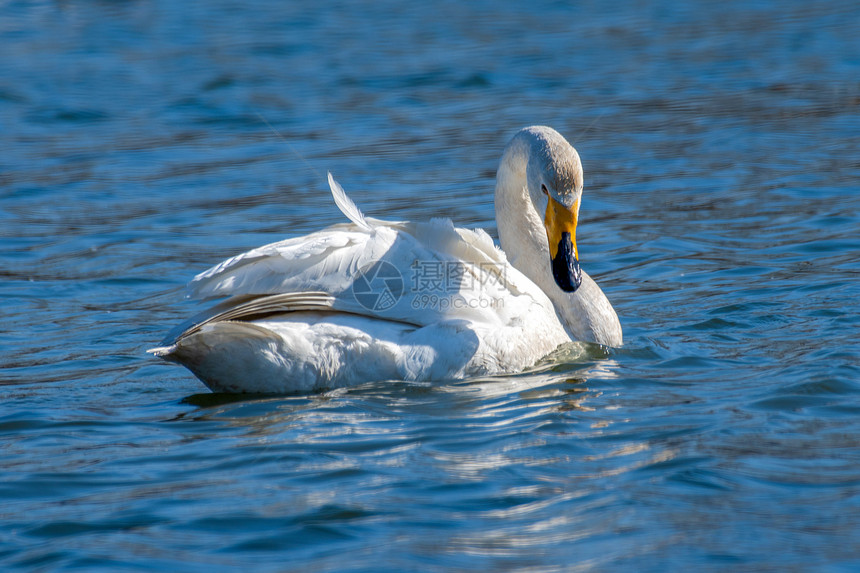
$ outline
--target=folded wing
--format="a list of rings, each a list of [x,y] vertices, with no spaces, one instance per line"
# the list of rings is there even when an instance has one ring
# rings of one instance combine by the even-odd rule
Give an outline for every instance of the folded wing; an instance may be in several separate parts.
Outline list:
[[[278,304],[298,304],[302,296],[314,295],[316,302],[324,298],[327,310],[351,313],[423,326],[450,320],[468,321],[503,326],[529,310],[531,304],[550,305],[543,292],[508,264],[504,254],[484,231],[455,228],[450,219],[434,219],[428,222],[387,222],[365,217],[334,180],[329,178],[335,202],[352,222],[333,226],[310,235],[269,244],[231,258],[196,276],[189,286],[189,295],[196,298],[233,297],[207,320],[234,320],[259,313],[257,306],[277,312]]]

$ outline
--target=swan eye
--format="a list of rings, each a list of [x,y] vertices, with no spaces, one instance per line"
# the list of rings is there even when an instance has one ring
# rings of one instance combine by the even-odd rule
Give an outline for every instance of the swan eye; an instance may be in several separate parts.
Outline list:
[[[544,195],[548,196],[548,191],[546,186],[544,184],[541,185],[541,190]]]

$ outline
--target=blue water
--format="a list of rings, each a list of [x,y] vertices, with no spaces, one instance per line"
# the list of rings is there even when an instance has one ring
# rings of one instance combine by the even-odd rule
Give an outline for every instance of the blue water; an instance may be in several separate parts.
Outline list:
[[[0,519],[0,569],[8,571],[492,571],[853,571],[860,567],[860,46],[860,9],[855,2],[584,2],[573,8],[562,2],[182,2],[118,2],[8,2],[0,6]],[[315,395],[259,398],[213,395],[187,371],[145,355],[171,327],[201,307],[182,298],[182,287],[196,272],[251,247],[342,221],[325,191],[324,172],[330,169],[367,213],[384,218],[420,219],[441,215],[495,232],[491,191],[500,150],[517,128],[549,124],[568,137],[581,153],[587,177],[577,240],[582,262],[612,300],[625,330],[625,347],[582,357],[559,356],[526,375],[435,384],[377,383]]]

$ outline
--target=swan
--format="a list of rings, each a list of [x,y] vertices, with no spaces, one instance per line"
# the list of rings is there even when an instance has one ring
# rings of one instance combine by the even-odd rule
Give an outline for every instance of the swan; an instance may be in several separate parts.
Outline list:
[[[495,210],[501,251],[484,230],[455,227],[449,219],[432,219],[427,222],[388,222],[364,216],[329,173],[328,180],[335,203],[349,221],[308,235],[272,243],[232,257],[197,275],[188,286],[188,296],[201,298],[230,297],[171,330],[160,346],[147,352],[185,366],[214,392],[245,393],[291,393],[315,391],[380,380],[446,380],[523,371],[568,341],[577,340],[615,347],[622,345],[622,330],[616,313],[599,286],[580,268],[575,236],[583,185],[583,173],[578,153],[557,131],[541,125],[521,129],[506,146],[497,171]]]

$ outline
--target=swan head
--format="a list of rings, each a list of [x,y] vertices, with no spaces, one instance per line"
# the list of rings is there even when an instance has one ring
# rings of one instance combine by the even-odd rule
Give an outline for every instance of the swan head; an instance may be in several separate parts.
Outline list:
[[[575,292],[582,282],[582,273],[579,263],[576,242],[576,229],[583,186],[583,171],[578,153],[559,133],[548,127],[537,126],[523,129],[512,141],[512,146],[517,140],[525,153],[525,184],[530,202],[541,221],[545,231],[549,256],[548,262],[555,282],[562,291]]]

